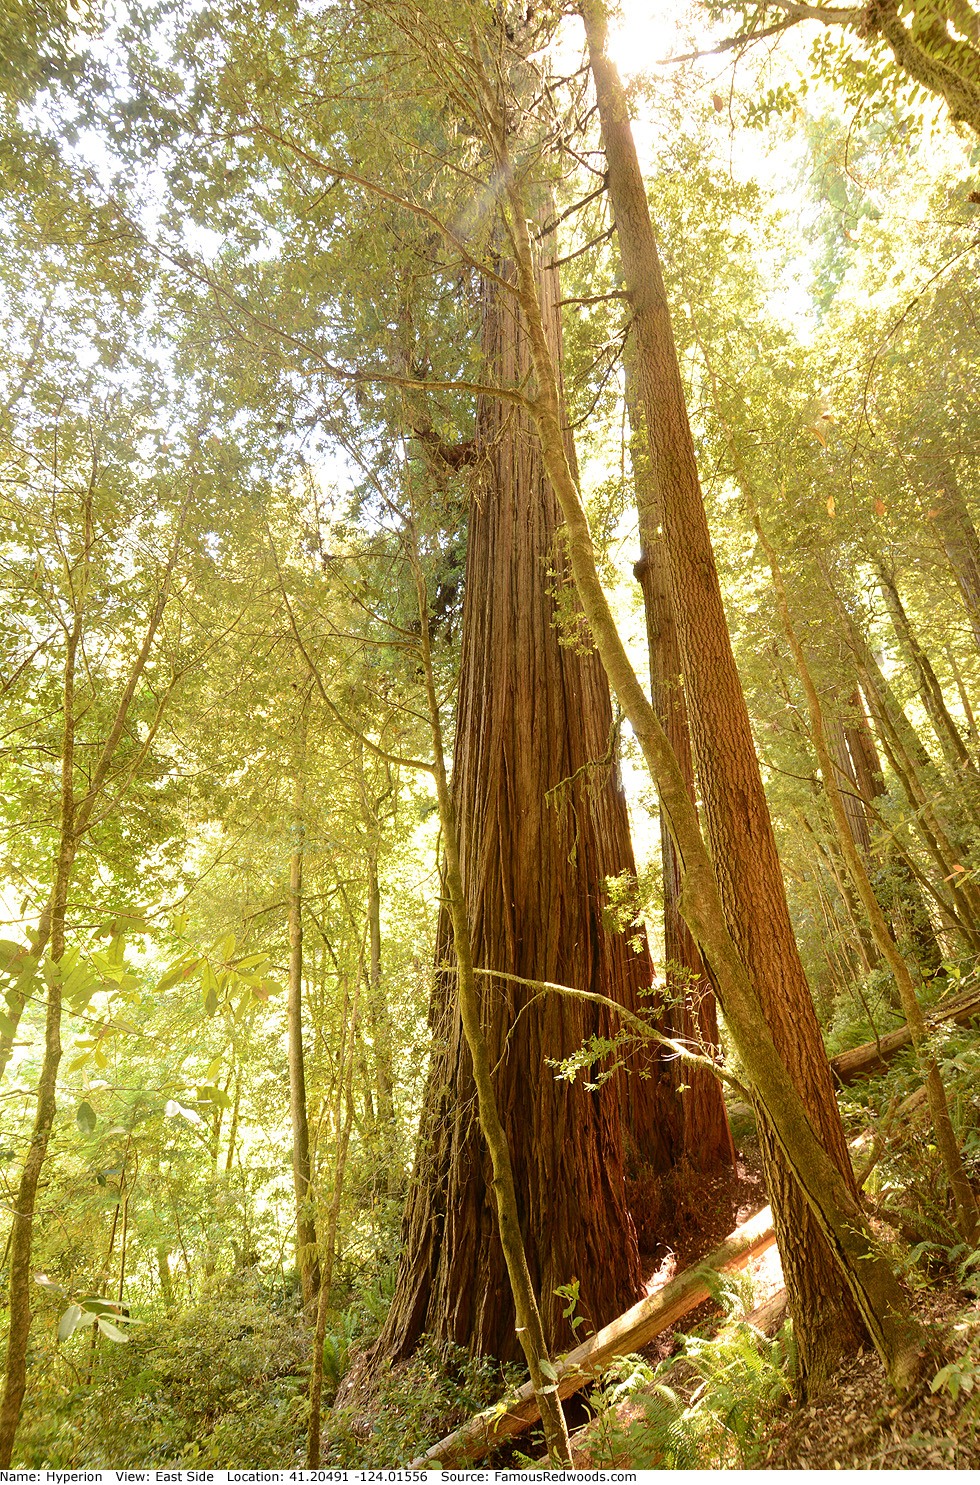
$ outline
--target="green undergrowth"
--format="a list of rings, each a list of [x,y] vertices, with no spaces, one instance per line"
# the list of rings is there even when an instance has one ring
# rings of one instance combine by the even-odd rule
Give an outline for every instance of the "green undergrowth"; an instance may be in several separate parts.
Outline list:
[[[50,1469],[288,1467],[300,1462],[305,1433],[310,1361],[309,1335],[293,1309],[276,1308],[256,1285],[228,1280],[199,1302],[171,1316],[164,1313],[132,1326],[128,1345],[101,1342],[93,1356],[89,1330],[72,1337],[47,1364],[39,1356],[31,1376],[15,1461],[20,1467]]]
[[[521,1383],[525,1375],[519,1366],[505,1366],[492,1358],[475,1358],[459,1347],[425,1338],[411,1358],[399,1364],[382,1363],[371,1379],[369,1399],[335,1411],[325,1421],[321,1460],[324,1467],[353,1468],[404,1467],[429,1445]]]
[[[607,1468],[703,1470],[752,1468],[769,1425],[782,1404],[792,1396],[796,1356],[791,1323],[787,1322],[773,1340],[744,1318],[751,1305],[751,1281],[745,1278],[706,1273],[714,1298],[722,1304],[727,1319],[715,1334],[677,1334],[675,1353],[655,1366],[638,1356],[624,1356],[604,1375],[603,1386],[589,1399],[596,1416],[587,1434],[590,1465]]]

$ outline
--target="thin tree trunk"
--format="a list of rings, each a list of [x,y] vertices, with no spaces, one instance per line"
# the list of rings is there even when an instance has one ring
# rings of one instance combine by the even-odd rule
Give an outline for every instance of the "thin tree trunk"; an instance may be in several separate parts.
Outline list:
[[[936,502],[934,519],[937,534],[961,593],[977,646],[980,650],[980,540],[950,464],[946,463],[942,469],[940,487]]]
[[[927,1029],[909,969],[893,939],[852,836],[826,737],[821,703],[807,662],[793,625],[777,555],[764,530],[748,481],[742,476],[742,489],[752,523],[769,561],[779,610],[807,702],[811,735],[837,830],[839,845],[882,956],[895,979],[907,1025],[925,1083],[936,1144],[953,1193],[960,1235],[968,1242],[975,1238],[980,1214],[968,1180],[952,1126],[944,1088],[936,1060],[927,1044]]]
[[[912,944],[918,963],[924,975],[934,975],[941,969],[943,954],[919,883],[897,840],[892,840],[885,848],[885,868],[888,878],[893,916],[899,940],[904,932]],[[848,699],[849,722],[844,729],[854,773],[855,783],[867,811],[873,809],[874,801],[887,795],[882,766],[871,733],[860,690],[856,687]],[[949,905],[937,897],[941,910],[948,910]]]
[[[5,1379],[0,1411],[0,1470],[9,1470],[26,1384],[26,1354],[31,1321],[31,1263],[35,1198],[56,1111],[57,1074],[62,1052],[60,1033],[62,1008],[60,984],[53,976],[48,989],[45,1024],[44,1056],[38,1085],[36,1111],[31,1141],[12,1208],[13,1217],[9,1287],[9,1323]],[[69,637],[64,668],[61,821],[60,841],[50,904],[50,958],[57,965],[65,951],[65,919],[77,838],[78,815],[74,785],[75,717],[75,670],[84,612],[79,608]]]
[[[868,701],[878,738],[914,813],[916,829],[939,868],[943,880],[952,880],[962,849],[951,838],[949,828],[934,803],[932,793],[941,784],[936,767],[890,688],[875,659],[865,638],[824,568],[823,575],[853,656],[862,688]],[[971,951],[980,953],[980,890],[967,879],[958,890],[959,907],[956,913],[957,922]]]
[[[927,655],[918,642],[899,594],[894,573],[882,559],[877,559],[874,565],[894,629],[912,672],[917,677],[919,693],[941,748],[950,766],[961,775],[966,772],[972,774],[971,784],[976,786],[976,766],[946,705],[941,687]]]
[[[236,1056],[234,1070],[235,1090],[224,1171],[228,1174],[233,1169],[239,1121],[242,1085],[242,1070],[240,1062]]]
[[[168,1312],[175,1309],[176,1303],[169,1263],[170,1251],[166,1245],[161,1244],[156,1247],[156,1254],[159,1278],[165,1306]]]
[[[326,1323],[332,1288],[332,1278],[336,1249],[336,1240],[354,1109],[352,1086],[355,1047],[359,1017],[358,999],[355,993],[350,1009],[350,1025],[344,1048],[344,1060],[339,1070],[335,1125],[337,1141],[330,1207],[328,1212],[323,1260],[319,1267],[319,1291],[317,1299],[313,1365],[310,1390],[310,1414],[307,1443],[307,1469],[318,1469],[320,1462],[321,1415],[324,1345],[326,1334]],[[340,1105],[346,1092],[346,1112],[342,1127],[340,1119]]]
[[[292,1160],[296,1221],[296,1253],[301,1278],[304,1312],[312,1319],[320,1287],[319,1265],[315,1224],[312,1213],[309,1142],[302,1021],[303,947],[302,903],[302,880],[305,826],[303,817],[306,738],[306,703],[304,699],[300,725],[301,734],[294,789],[293,807],[295,839],[290,861],[288,926],[289,946],[289,966],[287,1008],[289,1101],[292,1136]]]

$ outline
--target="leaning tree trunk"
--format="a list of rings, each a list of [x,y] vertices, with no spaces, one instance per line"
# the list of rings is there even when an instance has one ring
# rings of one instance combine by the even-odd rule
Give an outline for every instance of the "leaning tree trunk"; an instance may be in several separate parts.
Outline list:
[[[452,792],[475,968],[598,991],[636,1009],[650,1006],[638,994],[652,982],[649,955],[605,921],[605,877],[634,870],[625,802],[612,759],[612,713],[606,678],[581,629],[569,588],[556,499],[545,474],[534,428],[524,410],[488,397],[477,408],[478,467],[470,512],[461,664]],[[579,1280],[581,1314],[598,1327],[629,1306],[640,1292],[639,1253],[626,1190],[628,1152],[658,1173],[669,1168],[679,1150],[680,1108],[674,1075],[646,1052],[646,1079],[617,1072],[592,1092],[583,1078],[557,1080],[550,1060],[570,1057],[591,1037],[615,1036],[617,1027],[604,1010],[536,992],[513,981],[481,976],[482,1017],[493,1067],[495,1098],[511,1154],[527,1262],[550,1346],[567,1346],[574,1338],[555,1287]],[[431,1015],[434,1049],[403,1231],[404,1247],[392,1307],[377,1348],[380,1355],[405,1356],[423,1332],[505,1359],[518,1355],[513,1306],[494,1216],[489,1163],[474,1114],[474,1080],[454,992],[448,920],[442,915]],[[512,297],[491,283],[486,290],[482,341],[489,379],[514,388],[525,379],[529,361],[524,324]],[[549,336],[556,362],[562,352],[555,271],[540,277]]]
[[[887,893],[894,926],[899,937],[907,936],[923,975],[934,975],[941,970],[943,954],[921,888],[896,842],[892,840],[886,845],[881,896]],[[882,766],[870,729],[860,691],[856,686],[848,699],[849,717],[844,719],[843,727],[856,790],[866,812],[887,793]]]
[[[918,692],[929,718],[938,742],[950,768],[961,777],[974,794],[977,781],[976,766],[948,709],[942,689],[927,654],[919,643],[899,594],[895,573],[882,556],[873,561],[880,587],[899,643],[910,671],[918,681]],[[975,819],[975,799],[971,798],[970,802]]]
[[[626,362],[626,401],[631,428],[630,453],[637,501],[641,558],[634,568],[643,595],[649,654],[652,704],[685,776],[692,802],[696,799],[693,762],[676,627],[671,603],[661,525],[660,503],[629,355]],[[697,945],[680,912],[681,868],[664,813],[661,809],[661,849],[663,880],[665,959],[675,1027],[684,1040],[715,1050],[719,1041],[716,1003]],[[705,1070],[689,1068],[685,1073],[683,1146],[685,1155],[700,1169],[735,1166],[735,1151],[720,1081]]]
[[[697,771],[704,803],[707,835],[731,937],[754,983],[777,1050],[803,1100],[813,1129],[854,1197],[856,1190],[820,1030],[792,931],[778,857],[741,684],[734,661],[707,523],[659,258],[621,81],[605,53],[606,22],[604,0],[581,0],[597,98],[623,272],[633,315],[637,379],[662,500],[665,538]],[[859,1346],[865,1334],[857,1305],[769,1123],[761,1119],[760,1136],[782,1260],[799,1344],[802,1381],[818,1383],[833,1372],[842,1354]]]

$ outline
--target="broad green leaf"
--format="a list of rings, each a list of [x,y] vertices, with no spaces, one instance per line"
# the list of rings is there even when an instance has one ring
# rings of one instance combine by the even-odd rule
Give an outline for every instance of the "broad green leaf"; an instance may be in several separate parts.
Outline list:
[[[87,1101],[83,1101],[79,1106],[76,1112],[76,1122],[80,1131],[86,1135],[91,1135],[95,1131],[97,1124],[97,1117],[93,1108]]]
[[[6,1036],[13,1037],[17,1029],[15,1023],[8,1017],[0,1013],[0,1033]]]
[[[223,1090],[216,1086],[210,1085],[204,1085],[197,1088],[197,1097],[199,1102],[209,1102],[217,1105],[222,1108],[231,1108],[231,1099]]]
[[[182,961],[177,965],[170,968],[161,978],[156,987],[158,992],[162,993],[170,989],[186,976],[188,969],[188,961]],[[195,965],[199,961],[193,961]]]
[[[90,1294],[82,1297],[79,1302],[83,1309],[98,1315],[117,1315],[118,1303],[95,1294]]]
[[[253,970],[267,966],[269,962],[268,957],[265,953],[257,953],[245,957],[239,960],[234,967],[240,974],[245,971]]]
[[[214,972],[209,963],[205,961],[201,973],[201,987],[205,1011],[208,1016],[212,1016],[216,1012],[218,1005],[218,984]]]
[[[19,970],[19,961],[30,952],[28,947],[15,941],[7,939],[0,939],[0,973],[12,973]]]
[[[128,1337],[116,1326],[100,1315],[97,1320],[98,1327],[102,1334],[111,1340],[117,1343],[128,1343]]]
[[[221,960],[226,963],[230,961],[234,952],[237,940],[234,933],[228,933],[222,941],[220,947],[219,952]]]
[[[57,1335],[58,1344],[66,1341],[72,1334],[80,1321],[82,1313],[81,1306],[73,1303],[67,1309],[62,1316],[58,1326]]]
[[[549,1381],[556,1382],[558,1375],[556,1369],[549,1359],[545,1358],[539,1358],[539,1366],[542,1373]]]

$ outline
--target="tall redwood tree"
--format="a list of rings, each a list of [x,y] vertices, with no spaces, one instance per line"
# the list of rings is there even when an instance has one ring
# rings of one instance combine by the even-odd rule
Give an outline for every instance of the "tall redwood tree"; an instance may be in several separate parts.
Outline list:
[[[638,997],[652,983],[649,954],[606,922],[604,878],[634,869],[625,801],[611,759],[612,710],[605,673],[583,636],[567,633],[571,605],[557,502],[543,468],[537,436],[526,412],[489,396],[478,405],[476,470],[470,513],[453,791],[475,965],[483,969],[600,992],[634,1009],[650,1004]],[[586,1075],[557,1080],[551,1061],[568,1057],[592,1036],[607,1038],[617,1030],[606,1011],[502,978],[482,977],[483,1019],[495,1070],[495,1096],[511,1149],[529,1268],[540,1298],[549,1343],[563,1346],[573,1338],[555,1287],[580,1280],[579,1312],[600,1326],[634,1302],[640,1293],[639,1258],[626,1188],[629,1164],[666,1172],[680,1151],[681,1109],[674,1073],[650,1052],[590,1090]],[[435,1048],[425,1096],[416,1164],[404,1221],[404,1247],[393,1303],[377,1350],[404,1356],[423,1332],[504,1358],[518,1354],[512,1306],[493,1216],[487,1159],[474,1113],[472,1073],[456,1007],[448,928],[443,928],[431,1012]],[[482,339],[487,381],[517,387],[526,377],[530,361],[522,317],[512,296],[492,283],[485,290]],[[556,272],[541,272],[540,289],[556,365],[562,353]]]
[[[695,762],[704,804],[706,831],[729,932],[754,982],[776,1048],[803,1100],[812,1128],[837,1166],[853,1198],[856,1190],[823,1042],[790,923],[783,881],[744,697],[734,660],[704,507],[657,246],[630,126],[625,92],[606,50],[605,0],[581,0],[597,100],[624,279],[632,307],[637,385],[661,499],[671,602],[676,620]],[[841,1354],[856,1348],[866,1335],[861,1315],[772,1129],[760,1118],[760,1139],[799,1348],[801,1380],[820,1382],[834,1371]]]

